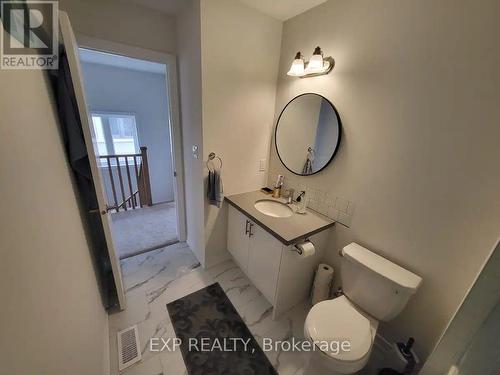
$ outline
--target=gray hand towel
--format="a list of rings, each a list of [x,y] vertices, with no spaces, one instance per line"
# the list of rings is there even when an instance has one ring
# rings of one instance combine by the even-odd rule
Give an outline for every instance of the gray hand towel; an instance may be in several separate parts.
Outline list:
[[[302,174],[309,175],[307,174],[312,174],[313,170],[313,162],[308,156],[302,170]]]
[[[209,170],[207,181],[207,197],[210,205],[213,205],[220,208],[222,203],[223,197],[223,188],[220,170],[214,169],[213,171]]]

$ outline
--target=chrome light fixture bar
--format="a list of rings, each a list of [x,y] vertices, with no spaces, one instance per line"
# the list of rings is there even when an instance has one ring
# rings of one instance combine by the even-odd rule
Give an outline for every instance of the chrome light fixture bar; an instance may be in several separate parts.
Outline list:
[[[303,58],[301,52],[297,52],[297,53],[287,74],[287,75],[292,76],[303,78],[322,75],[328,74],[332,70],[334,65],[334,61],[332,57],[323,57],[323,53],[320,47],[316,47],[310,60],[306,63]]]

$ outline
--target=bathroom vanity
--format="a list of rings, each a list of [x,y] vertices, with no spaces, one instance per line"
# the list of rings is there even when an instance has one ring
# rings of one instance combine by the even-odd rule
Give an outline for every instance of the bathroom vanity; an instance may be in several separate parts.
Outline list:
[[[224,197],[229,204],[228,223],[228,249],[235,261],[252,282],[273,306],[273,319],[309,297],[315,272],[322,258],[328,238],[328,230],[336,223],[329,218],[304,207],[307,203],[307,194],[304,190],[300,195],[304,206],[299,209],[295,203],[287,204],[285,199],[273,197],[260,191],[256,191]],[[330,164],[338,150],[341,136],[341,122],[339,114],[331,102],[320,94],[306,93],[294,98],[283,108],[275,128],[274,141],[277,154],[284,167],[294,174],[302,176],[309,176],[320,172]],[[279,174],[273,195],[279,197],[283,183],[283,176]]]
[[[229,196],[225,198],[229,202],[228,225],[228,249],[237,264],[265,297],[273,306],[273,319],[308,297],[315,271],[322,257],[328,234],[327,230],[333,226],[335,222],[309,209],[303,214],[296,213],[297,209],[295,204],[286,205],[284,199],[275,199],[270,196],[259,191]],[[313,242],[315,249],[314,254],[306,257],[294,246],[307,240]]]

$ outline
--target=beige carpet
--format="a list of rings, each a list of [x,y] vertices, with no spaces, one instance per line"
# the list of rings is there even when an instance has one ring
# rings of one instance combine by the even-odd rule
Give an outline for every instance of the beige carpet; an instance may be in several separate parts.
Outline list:
[[[113,237],[116,249],[120,259],[122,259],[145,252],[146,251],[174,243],[178,240],[177,229],[177,224],[175,202],[169,202],[134,210],[122,211],[118,213],[111,214]]]

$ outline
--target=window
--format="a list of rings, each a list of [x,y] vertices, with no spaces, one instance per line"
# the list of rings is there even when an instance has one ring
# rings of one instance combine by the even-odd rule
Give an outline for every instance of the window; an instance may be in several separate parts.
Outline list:
[[[123,155],[139,153],[139,144],[135,116],[128,114],[105,113],[97,112],[91,114],[94,133],[97,145],[97,150],[100,155]],[[100,166],[107,166],[107,159],[100,159]],[[111,160],[111,165],[116,166],[116,160]]]
[[[96,140],[97,144],[98,150],[99,155],[108,155],[107,147],[103,128],[103,124],[102,119],[101,117],[92,115],[92,119],[94,130]]]

